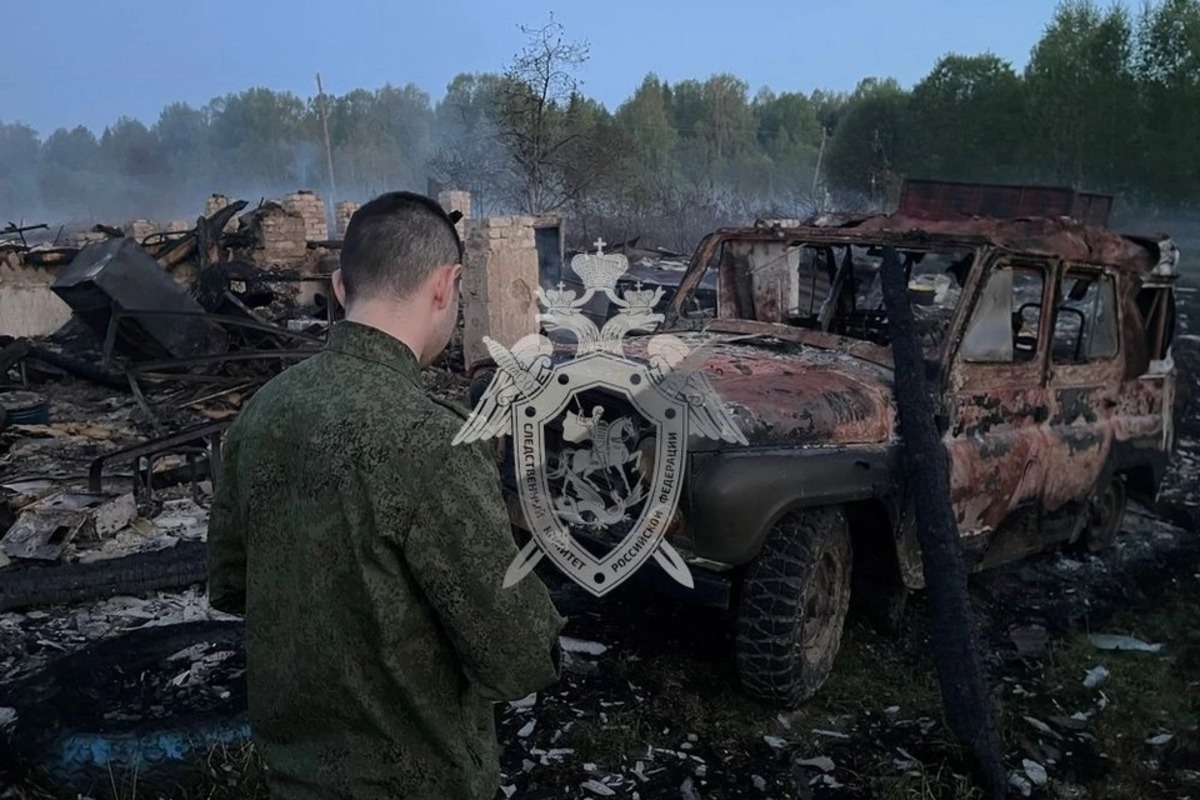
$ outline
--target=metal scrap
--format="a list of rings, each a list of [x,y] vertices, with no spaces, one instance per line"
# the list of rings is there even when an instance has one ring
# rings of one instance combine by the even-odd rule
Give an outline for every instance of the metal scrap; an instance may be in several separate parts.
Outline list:
[[[113,534],[131,522],[137,514],[132,495],[60,493],[42,499],[24,508],[14,524],[0,542],[0,546],[6,555],[15,559],[57,560],[72,541],[81,537],[96,539]]]

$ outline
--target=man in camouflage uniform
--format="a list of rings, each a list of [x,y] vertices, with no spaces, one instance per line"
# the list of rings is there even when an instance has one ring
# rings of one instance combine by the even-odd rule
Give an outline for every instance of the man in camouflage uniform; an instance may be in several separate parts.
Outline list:
[[[462,247],[451,220],[427,197],[394,192],[359,208],[348,225],[334,287],[348,319],[335,325],[324,350],[284,372],[259,390],[230,429],[210,521],[210,601],[215,608],[246,616],[249,708],[255,743],[267,766],[272,796],[297,800],[333,798],[492,798],[499,787],[499,765],[492,702],[520,698],[558,680],[558,635],[564,623],[535,575],[506,590],[502,576],[516,553],[494,463],[483,446],[450,445],[467,414],[426,394],[420,372],[445,348],[457,323]]]

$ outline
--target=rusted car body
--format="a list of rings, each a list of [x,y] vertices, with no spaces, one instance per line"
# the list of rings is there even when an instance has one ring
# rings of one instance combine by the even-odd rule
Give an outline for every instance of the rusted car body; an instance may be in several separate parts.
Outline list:
[[[898,456],[901,440],[892,393],[890,331],[878,281],[882,251],[891,247],[904,262],[950,474],[950,496],[970,569],[986,569],[1064,543],[1099,549],[1116,535],[1127,497],[1153,498],[1174,445],[1176,373],[1171,358],[1178,252],[1168,238],[1128,236],[1066,217],[914,216],[899,213],[717,230],[701,241],[658,330],[675,332],[691,346],[705,345],[702,371],[734,416],[748,443],[736,445],[692,437],[684,490],[668,539],[697,574],[697,589],[680,594],[746,614],[747,588],[767,550],[790,514],[835,508],[834,524],[843,527],[846,542],[799,571],[807,585],[795,588],[798,652],[778,656],[764,679],[761,664],[746,666],[742,676],[753,694],[793,703],[803,700],[822,684],[837,646],[851,585],[865,607],[887,618],[907,591],[924,587],[909,495]],[[716,302],[699,308],[693,291],[716,271]],[[761,628],[741,621],[741,639],[752,649],[765,647]],[[632,335],[625,353],[638,358],[648,337]],[[836,592],[835,601],[805,612],[818,592]],[[812,524],[792,528],[788,536],[819,536]],[[522,526],[519,503],[513,502],[513,521]],[[824,652],[803,656],[803,647],[819,646]]]
[[[970,260],[972,265],[951,297],[916,309],[936,309],[945,320],[926,345],[927,379],[935,397],[951,468],[951,498],[965,546],[976,567],[995,564],[1044,547],[1039,539],[1002,530],[1020,508],[1049,516],[1088,499],[1107,474],[1123,475],[1140,494],[1152,497],[1173,446],[1175,372],[1168,353],[1174,325],[1174,249],[1169,242],[1126,237],[1061,219],[933,221],[882,215],[827,227],[733,229],[714,232],[702,244],[662,328],[772,337],[799,347],[772,352],[748,343],[729,346],[701,367],[726,402],[745,409],[751,447],[781,446],[837,487],[825,499],[835,501],[881,500],[894,530],[902,520],[904,504],[891,463],[899,439],[892,400],[888,332],[881,300],[873,309],[830,314],[829,324],[816,329],[790,325],[776,284],[737,252],[781,251],[793,246],[861,250],[891,246],[904,253]],[[739,504],[768,519],[782,510],[761,481],[730,492],[719,455],[699,462],[692,474],[693,515],[707,521],[692,531],[696,552],[736,565],[754,553],[754,542],[728,543],[720,519],[747,519]],[[712,319],[682,313],[688,290],[710,261],[721,265],[722,290]],[[1080,276],[1096,280],[1088,289],[1105,315],[1088,334],[1093,317],[1066,293]],[[1015,312],[1027,333],[1013,346],[987,341],[987,325],[1007,325]],[[908,584],[921,586],[919,562],[910,546],[899,554]],[[840,455],[853,469],[831,473],[812,448]],[[1010,310],[995,303],[1016,297],[1022,282],[1033,290]],[[880,484],[863,464],[887,464],[888,479]],[[1077,355],[1075,344],[1091,347]]]

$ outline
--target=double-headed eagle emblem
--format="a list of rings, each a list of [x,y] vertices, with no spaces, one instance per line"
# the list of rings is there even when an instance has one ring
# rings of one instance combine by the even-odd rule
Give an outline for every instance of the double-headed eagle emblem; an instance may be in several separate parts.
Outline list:
[[[533,428],[541,445],[541,425],[559,413],[578,385],[614,389],[631,397],[647,419],[661,430],[671,430],[671,438],[685,451],[689,432],[709,439],[746,444],[745,436],[717,397],[706,376],[693,368],[704,362],[704,347],[692,349],[677,335],[659,334],[648,338],[643,363],[625,357],[624,340],[630,332],[652,332],[665,317],[654,310],[664,294],[663,288],[645,289],[639,284],[618,293],[618,281],[629,267],[624,255],[603,252],[601,239],[594,254],[576,254],[570,265],[585,287],[581,298],[562,284],[551,290],[538,289],[538,300],[545,310],[536,317],[546,332],[571,332],[577,343],[572,360],[554,364],[554,344],[544,333],[525,335],[510,350],[489,336],[483,340],[498,368],[483,395],[453,440],[455,445],[511,434],[514,441],[530,441]],[[651,554],[679,581],[692,585],[686,566],[662,538],[676,500],[683,459],[660,442],[651,490],[637,495],[646,498],[646,509],[623,542],[637,542],[649,535],[636,554],[603,572],[607,560],[598,561],[568,539],[566,529],[579,521],[578,508],[604,503],[603,496],[616,498],[604,510],[621,518],[633,497],[617,498],[588,480],[599,464],[607,468],[614,459],[603,447],[612,433],[629,429],[627,417],[603,423],[596,408],[593,417],[567,415],[584,437],[597,441],[573,471],[567,470],[567,484],[579,490],[573,497],[549,499],[544,452],[526,452],[521,460],[528,477],[517,484],[535,535],[509,571],[506,586],[522,578],[545,553],[563,555],[560,565],[587,562],[588,566],[569,572],[592,593],[599,595],[625,578],[617,566],[637,567]],[[600,327],[581,309],[598,294],[604,294],[617,309]],[[631,396],[630,383],[639,388]]]

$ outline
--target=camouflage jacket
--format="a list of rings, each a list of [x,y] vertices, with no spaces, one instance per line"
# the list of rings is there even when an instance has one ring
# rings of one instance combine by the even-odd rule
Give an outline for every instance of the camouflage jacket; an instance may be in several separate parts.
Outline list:
[[[492,702],[525,696],[558,680],[558,635],[564,622],[535,574],[506,590],[502,578],[516,552],[495,465],[483,445],[450,445],[467,414],[426,395],[418,363],[405,344],[374,328],[342,321],[335,326],[325,349],[276,377],[255,394],[228,432],[209,528],[210,603],[219,610],[245,615],[250,723],[274,797],[302,800],[321,798],[492,798],[500,779]]]

